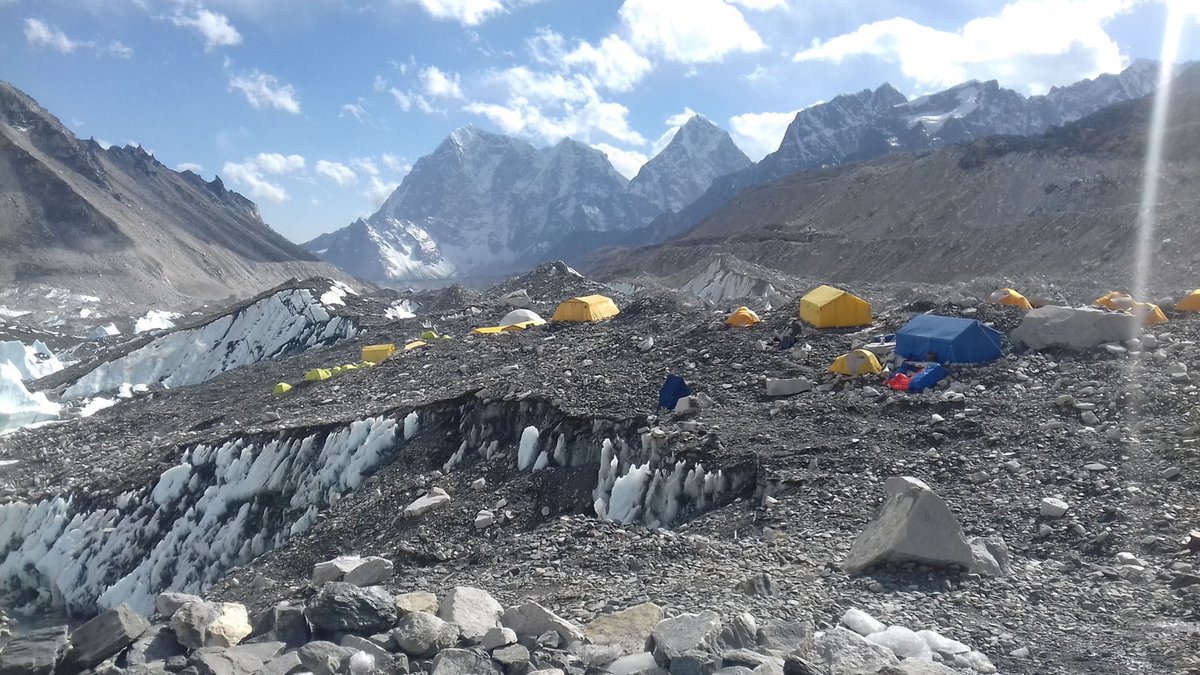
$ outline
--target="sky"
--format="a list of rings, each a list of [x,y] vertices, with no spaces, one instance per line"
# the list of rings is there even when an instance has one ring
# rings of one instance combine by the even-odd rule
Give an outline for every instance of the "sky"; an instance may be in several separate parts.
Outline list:
[[[570,137],[598,148],[629,178],[668,141],[676,128],[696,112],[729,130],[737,144],[755,161],[775,149],[796,111],[839,95],[889,83],[913,97],[972,79],[993,79],[1028,96],[1106,72],[1118,72],[1136,58],[1158,59],[1167,6],[1156,0],[873,0],[102,0],[0,0],[0,76],[32,96],[82,138],[94,138],[103,144],[140,145],[167,166],[214,177],[257,202],[266,223],[298,243],[372,213],[400,182],[418,158],[431,152],[451,131],[466,124],[527,139],[539,148]],[[1189,13],[1179,60],[1200,59],[1199,0],[1184,0]]]

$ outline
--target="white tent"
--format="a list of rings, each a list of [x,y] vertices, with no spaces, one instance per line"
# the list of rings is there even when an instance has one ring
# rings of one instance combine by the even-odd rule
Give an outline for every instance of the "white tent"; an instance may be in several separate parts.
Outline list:
[[[533,322],[540,324],[546,322],[535,312],[528,309],[517,309],[510,312],[503,317],[499,323],[500,326],[507,326],[520,323]]]

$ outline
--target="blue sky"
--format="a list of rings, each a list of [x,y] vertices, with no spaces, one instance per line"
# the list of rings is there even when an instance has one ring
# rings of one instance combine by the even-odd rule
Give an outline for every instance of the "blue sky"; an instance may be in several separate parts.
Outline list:
[[[755,160],[775,148],[794,111],[837,95],[890,82],[912,97],[971,79],[993,79],[1027,94],[1122,68],[1135,58],[1157,58],[1166,11],[1160,2],[1129,0],[934,0],[923,2],[844,0],[345,0],[0,0],[0,76],[33,96],[80,136],[114,144],[139,143],[170,167],[195,169],[207,179],[218,173],[228,186],[256,200],[266,221],[294,241],[304,241],[374,211],[419,157],[432,151],[451,130],[468,123],[529,139],[540,147],[568,135],[606,151],[619,170],[631,176],[693,110],[733,132],[735,141]],[[1181,60],[1200,59],[1199,31],[1194,20],[1188,21]]]

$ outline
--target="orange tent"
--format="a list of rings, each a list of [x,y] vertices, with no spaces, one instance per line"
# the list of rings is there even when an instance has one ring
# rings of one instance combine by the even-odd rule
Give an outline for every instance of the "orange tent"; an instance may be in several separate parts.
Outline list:
[[[993,292],[989,297],[989,301],[996,304],[1003,304],[1017,307],[1027,310],[1032,309],[1032,306],[1026,297],[1013,289],[1009,288],[1002,288]]]

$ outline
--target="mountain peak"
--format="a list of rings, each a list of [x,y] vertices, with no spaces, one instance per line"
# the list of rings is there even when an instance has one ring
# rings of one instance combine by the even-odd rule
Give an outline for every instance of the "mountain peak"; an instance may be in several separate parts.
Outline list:
[[[752,162],[734,143],[729,134],[702,115],[696,113],[680,127],[667,145],[660,153],[645,164],[631,182],[631,189],[665,210],[675,211],[684,207],[705,191],[715,178],[750,166]]]

